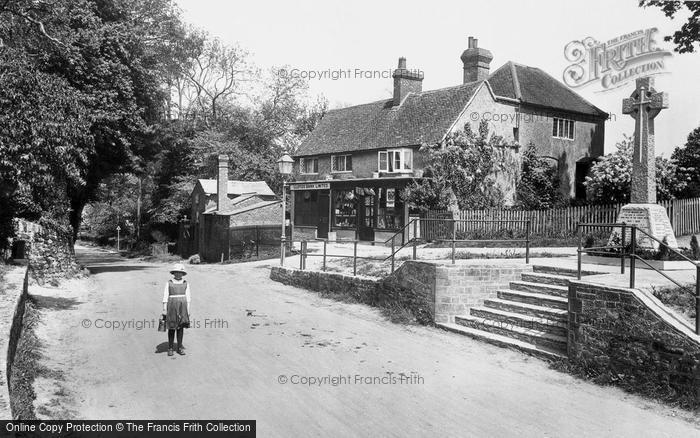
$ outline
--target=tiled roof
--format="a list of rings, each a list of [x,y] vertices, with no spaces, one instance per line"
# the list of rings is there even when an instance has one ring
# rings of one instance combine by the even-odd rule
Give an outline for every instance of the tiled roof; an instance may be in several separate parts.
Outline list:
[[[260,195],[268,195],[273,196],[275,195],[265,181],[247,181],[229,180],[228,183],[227,194],[238,196],[244,194],[254,193]],[[213,194],[217,193],[217,181],[214,179],[200,179],[198,180],[206,194]]]
[[[472,82],[467,84],[430,91],[408,94],[400,106],[393,106],[393,99],[389,99],[351,107],[329,111],[310,135],[305,139],[296,155],[301,156],[408,146],[437,143],[445,136],[482,82]]]
[[[223,211],[218,211],[215,209],[204,213],[206,214],[225,215],[229,216],[233,216],[249,211],[276,204],[281,204],[281,200],[273,200],[271,201],[262,201],[254,204],[239,208],[235,208]]]
[[[478,81],[457,86],[417,93],[409,93],[401,105],[393,107],[393,98],[365,104],[329,111],[314,130],[304,141],[295,156],[304,156],[419,145],[436,143],[441,140],[456,121],[482,83]],[[540,69],[511,62],[507,62],[488,77],[487,82],[497,98],[501,97],[541,107],[607,118],[608,114],[593,105],[563,84]]]
[[[571,89],[540,69],[511,62],[508,62],[491,74],[487,80],[495,95],[506,98],[519,100],[523,103],[554,109],[607,118],[608,114],[587,101]]]

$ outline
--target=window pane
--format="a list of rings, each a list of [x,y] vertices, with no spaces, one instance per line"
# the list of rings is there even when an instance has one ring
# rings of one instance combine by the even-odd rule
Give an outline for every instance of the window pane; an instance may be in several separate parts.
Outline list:
[[[313,170],[312,168],[312,173],[317,173],[318,171],[318,160],[319,159],[315,158],[312,160],[312,164]]]
[[[331,171],[338,171],[338,157],[336,156],[331,156]]]
[[[394,169],[398,171],[399,170],[401,170],[401,151],[395,151],[394,154]]]
[[[564,128],[562,137],[568,138],[568,131],[569,125],[568,121],[564,121]]]
[[[345,168],[346,171],[352,171],[352,159],[351,155],[347,155],[346,157]]]
[[[558,136],[561,137],[563,136],[563,132],[564,120],[560,119],[559,120],[558,126],[559,124],[558,131]]]
[[[379,152],[379,171],[387,171],[387,152]]]
[[[557,135],[557,124],[558,120],[559,119],[555,118],[553,120],[553,125],[552,136],[556,137]]]
[[[569,131],[569,137],[570,139],[574,139],[574,121],[569,121],[570,126]]]
[[[411,170],[412,168],[412,151],[411,149],[407,149],[405,150],[404,151],[404,164],[403,168],[406,170]]]

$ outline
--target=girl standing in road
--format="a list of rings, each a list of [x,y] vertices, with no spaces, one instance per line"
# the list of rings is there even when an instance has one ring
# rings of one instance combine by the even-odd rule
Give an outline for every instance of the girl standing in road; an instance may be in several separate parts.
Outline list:
[[[175,264],[170,272],[174,278],[168,281],[165,286],[163,296],[163,312],[166,322],[166,327],[168,330],[168,356],[172,356],[174,339],[176,333],[178,346],[177,351],[178,355],[185,355],[182,342],[183,342],[184,328],[189,328],[190,318],[190,285],[182,278],[187,274],[183,264]]]

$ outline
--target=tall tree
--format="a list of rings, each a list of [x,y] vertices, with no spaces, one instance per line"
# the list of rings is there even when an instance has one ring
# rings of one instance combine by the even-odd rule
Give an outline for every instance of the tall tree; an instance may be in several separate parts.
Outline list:
[[[688,17],[679,30],[675,31],[673,35],[665,36],[664,41],[673,41],[675,45],[674,51],[681,53],[690,53],[696,50],[696,43],[700,43],[700,2],[696,1],[683,1],[649,0],[640,0],[639,3],[641,7],[656,7],[661,9],[667,17],[674,19],[679,12],[688,14]]]

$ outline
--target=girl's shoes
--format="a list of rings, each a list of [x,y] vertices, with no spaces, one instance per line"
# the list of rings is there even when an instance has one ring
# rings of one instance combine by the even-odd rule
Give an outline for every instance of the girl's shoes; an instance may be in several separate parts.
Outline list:
[[[171,349],[168,349],[168,356],[173,356],[174,352],[173,349],[169,348]]]
[[[178,348],[177,351],[178,354],[180,355],[184,355],[186,354],[182,348]]]

